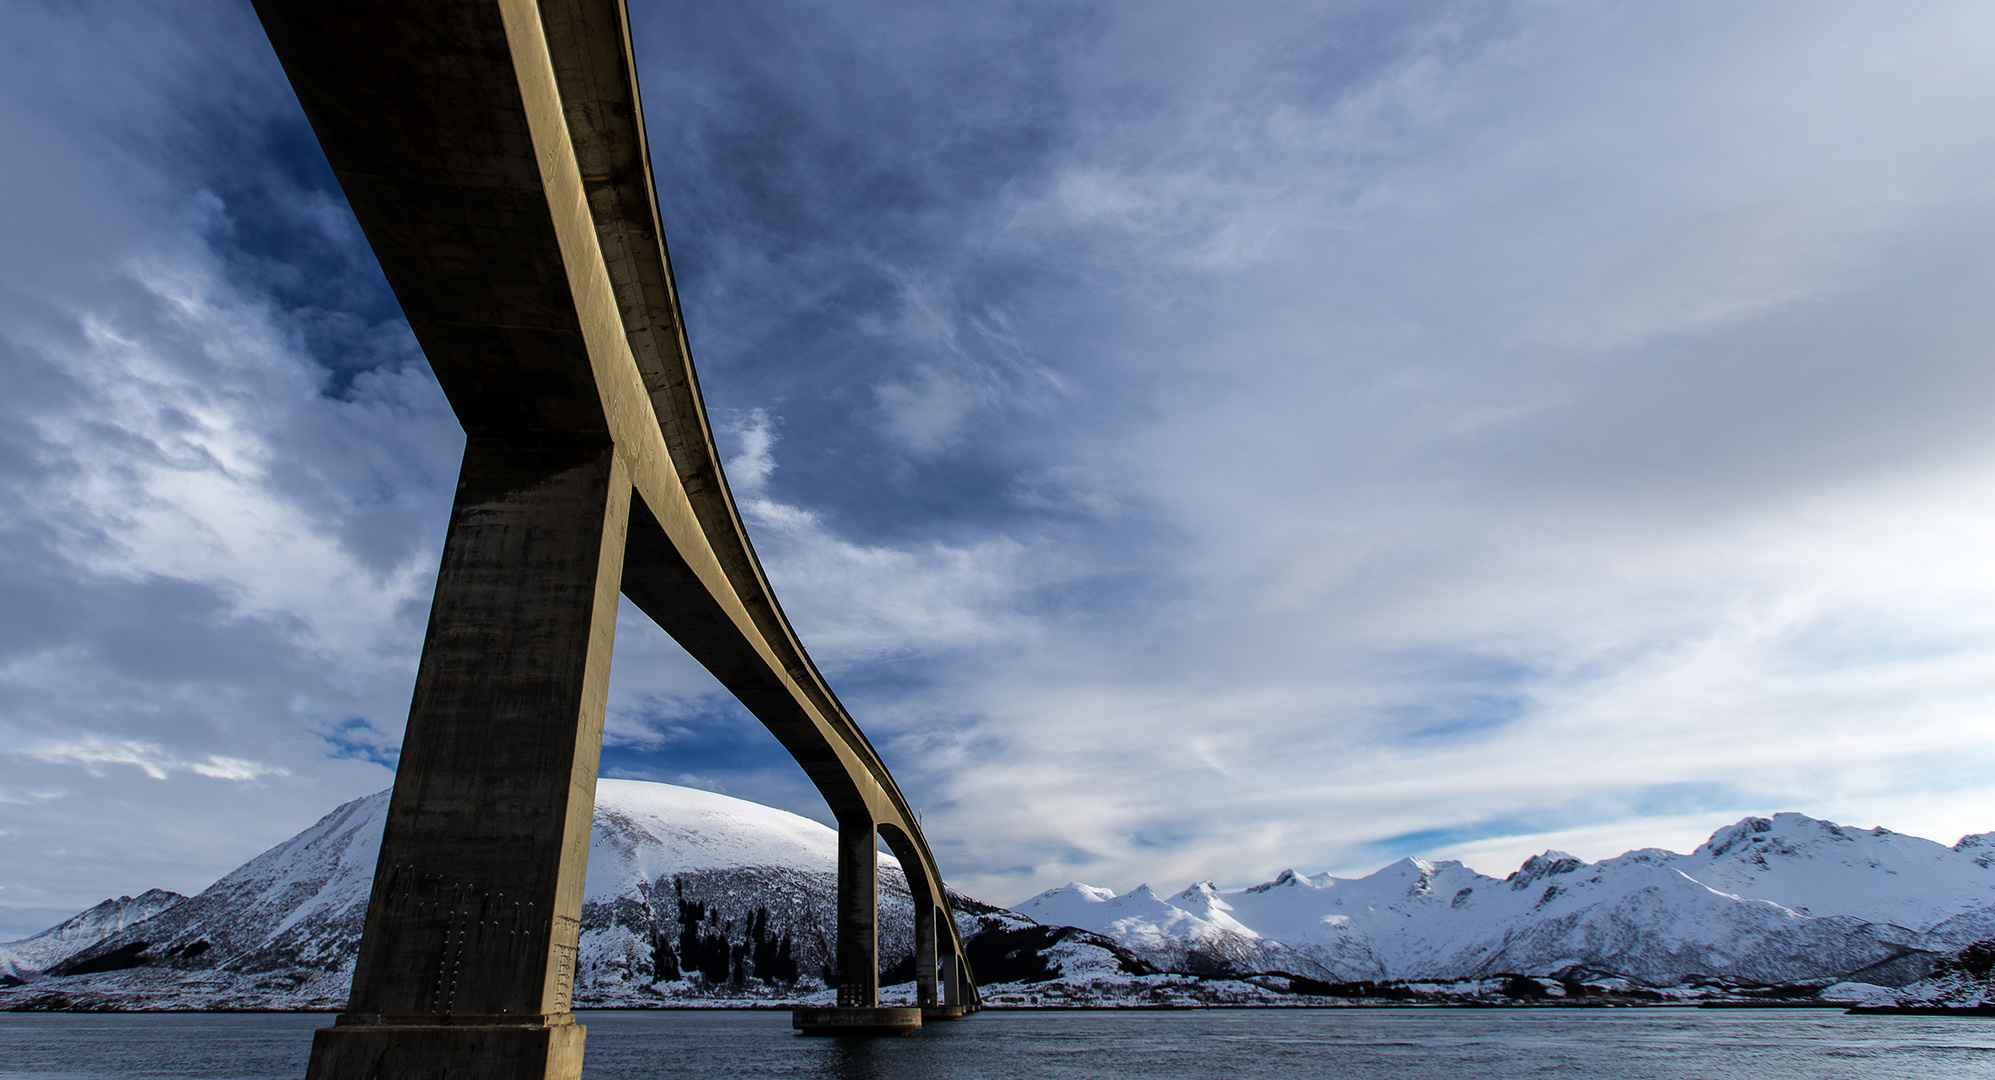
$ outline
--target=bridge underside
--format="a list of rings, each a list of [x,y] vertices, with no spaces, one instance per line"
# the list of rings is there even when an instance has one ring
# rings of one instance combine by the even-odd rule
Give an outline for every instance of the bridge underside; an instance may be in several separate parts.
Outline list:
[[[255,0],[260,17],[339,180],[468,438],[348,1011],[314,1043],[312,1077],[579,1076],[584,1033],[569,1014],[607,683],[620,592],[680,642],[777,736],[824,794],[839,823],[838,1004],[860,1010],[877,1006],[876,849],[882,837],[900,860],[915,898],[919,999],[939,1016],[977,1005],[941,878],[913,814],[880,760],[805,653],[769,588],[726,487],[691,363],[657,213],[623,0]]]

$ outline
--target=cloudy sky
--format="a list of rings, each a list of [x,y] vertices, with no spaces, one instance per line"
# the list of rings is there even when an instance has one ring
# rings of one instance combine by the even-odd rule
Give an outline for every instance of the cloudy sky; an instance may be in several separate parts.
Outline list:
[[[1995,827],[1995,16],[1988,4],[822,2],[632,2],[654,165],[702,381],[754,539],[801,634],[921,811],[951,884],[1006,904],[1073,878],[1109,887],[1253,884],[1284,868],[1365,872],[1402,855],[1458,858],[1498,875],[1547,846],[1595,859],[1647,844],[1685,849],[1736,817],[1790,810],[1949,841]],[[191,892],[346,799],[389,785],[462,439],[243,1],[0,0],[0,751],[0,940],[32,932],[102,898],[156,886]],[[604,774],[684,782],[825,817],[797,767],[667,637],[628,614],[620,628]]]

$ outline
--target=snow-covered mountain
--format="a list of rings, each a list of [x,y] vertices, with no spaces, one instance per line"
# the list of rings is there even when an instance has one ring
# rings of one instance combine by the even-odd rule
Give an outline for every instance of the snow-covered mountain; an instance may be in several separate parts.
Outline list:
[[[639,781],[600,780],[583,915],[582,967],[576,989],[577,1004],[638,1004],[700,991],[769,992],[781,997],[834,983],[837,831],[799,815],[704,791]],[[913,904],[898,861],[883,852],[879,858],[879,949],[890,976],[913,971]]]
[[[1040,894],[1014,909],[1036,920],[1092,929],[1152,962],[1178,970],[1232,972],[1283,970],[1332,981],[1479,978],[1499,973],[1610,972],[1662,987],[1702,975],[1768,983],[1847,978],[1877,983],[1906,983],[1926,972],[1929,957],[1995,934],[1995,834],[1968,836],[1952,847],[1882,829],[1855,830],[1795,813],[1729,825],[1688,855],[1647,848],[1591,864],[1557,851],[1533,857],[1504,880],[1484,876],[1459,863],[1404,859],[1364,878],[1306,877],[1287,870],[1271,882],[1228,893],[1198,883],[1167,899],[1145,886],[1123,895],[1078,882]]]
[[[0,985],[18,984],[24,976],[47,968],[67,957],[71,956],[136,923],[149,919],[186,898],[180,894],[153,888],[136,897],[126,896],[105,900],[89,909],[31,937],[0,945]]]
[[[583,918],[582,961],[575,998],[578,1005],[633,1005],[714,995],[795,997],[821,990],[832,961],[837,832],[807,818],[714,793],[654,783],[599,780]],[[0,1009],[33,1001],[44,1007],[342,1007],[351,974],[387,809],[387,791],[344,804],[308,829],[250,861],[192,898],[152,892],[136,900],[110,901],[35,937],[0,945],[14,986],[0,991]],[[883,853],[880,874],[881,957],[912,970],[912,905],[898,863]]]

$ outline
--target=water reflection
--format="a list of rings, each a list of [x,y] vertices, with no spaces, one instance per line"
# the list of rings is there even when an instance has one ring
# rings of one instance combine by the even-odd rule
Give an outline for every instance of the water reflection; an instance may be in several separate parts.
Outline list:
[[[888,1044],[902,1042],[918,1035],[884,1037],[816,1037],[798,1040],[818,1044],[813,1050],[824,1059],[817,1071],[821,1075],[841,1080],[884,1080],[889,1075],[885,1069],[893,1051]]]
[[[1594,1080],[1894,1080],[1982,1080],[1995,1075],[1995,1019],[1851,1016],[1820,1010],[1345,1010],[984,1013],[900,1038],[805,1038],[792,1033],[787,1012],[588,1012],[588,1080],[672,1080],[723,1076],[745,1080],[939,1080],[1139,1076],[1150,1080],[1200,1080],[1249,1074],[1297,1080],[1457,1080],[1462,1077],[1584,1077]],[[331,1018],[298,1014],[0,1014],[0,1080],[121,1080],[172,1077],[188,1080],[300,1080],[314,1029]]]

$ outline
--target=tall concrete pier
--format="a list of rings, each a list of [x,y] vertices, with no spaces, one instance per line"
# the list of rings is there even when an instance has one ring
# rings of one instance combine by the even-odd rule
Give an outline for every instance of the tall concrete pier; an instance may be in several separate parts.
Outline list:
[[[839,823],[838,1009],[798,1012],[806,1030],[898,1030],[977,1007],[941,876],[906,799],[789,627],[750,545],[720,466],[691,361],[657,209],[622,0],[255,0],[268,35],[419,341],[469,437],[348,1010],[314,1040],[311,1078],[578,1077],[585,1035],[570,1011],[595,781],[619,592],[671,634],[779,738],[823,793]],[[878,1010],[876,844],[882,838],[903,864],[915,901],[919,1010]]]

